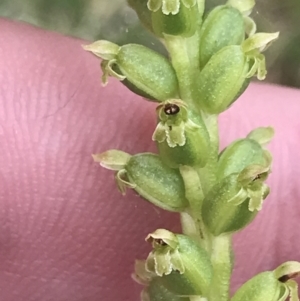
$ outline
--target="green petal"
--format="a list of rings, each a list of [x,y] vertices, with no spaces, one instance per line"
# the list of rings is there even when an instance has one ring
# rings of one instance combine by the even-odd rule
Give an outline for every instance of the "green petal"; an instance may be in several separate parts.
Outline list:
[[[185,129],[183,121],[179,126],[169,126],[167,131],[166,132],[167,142],[170,147],[176,147],[177,145],[182,146],[185,144],[186,140],[185,133]]]
[[[175,15],[179,13],[180,5],[180,0],[162,0],[162,11],[165,15],[169,15],[170,14]]]
[[[166,126],[161,122],[159,122],[152,136],[152,140],[161,143],[164,141],[165,141],[166,137]]]

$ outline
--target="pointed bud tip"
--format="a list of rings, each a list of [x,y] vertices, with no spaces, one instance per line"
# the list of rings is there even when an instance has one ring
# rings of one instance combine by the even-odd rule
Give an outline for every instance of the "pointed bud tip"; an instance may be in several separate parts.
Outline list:
[[[112,170],[118,171],[124,168],[131,156],[131,155],[122,151],[116,150],[111,150],[98,154],[92,154],[92,157],[94,161],[98,163],[103,167],[107,169]]]

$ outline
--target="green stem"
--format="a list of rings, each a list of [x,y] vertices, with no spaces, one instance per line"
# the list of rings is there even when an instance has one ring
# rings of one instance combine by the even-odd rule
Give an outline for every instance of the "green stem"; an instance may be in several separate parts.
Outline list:
[[[208,252],[209,252],[211,248],[210,241],[210,236],[205,227],[202,220],[201,216],[195,216],[192,212],[190,213],[186,212],[182,212],[180,215],[181,225],[182,229],[182,233],[192,238],[196,241]]]
[[[211,239],[212,246],[211,253],[211,260],[213,268],[213,277],[210,289],[209,296],[209,301],[229,301],[229,294],[230,280],[232,269],[232,248],[231,235],[222,235]]]
[[[198,168],[197,171],[199,176],[203,191],[205,196],[212,186],[216,183],[217,179],[217,166],[219,147],[219,143],[218,120],[218,115],[206,115],[202,112],[203,119],[209,132],[210,140],[210,153],[207,164],[202,168]]]
[[[165,44],[171,58],[172,64],[176,72],[178,79],[181,99],[186,101],[189,104],[193,106],[193,89],[195,78],[199,70],[199,35],[197,31],[193,36],[187,38],[178,36],[165,36]]]

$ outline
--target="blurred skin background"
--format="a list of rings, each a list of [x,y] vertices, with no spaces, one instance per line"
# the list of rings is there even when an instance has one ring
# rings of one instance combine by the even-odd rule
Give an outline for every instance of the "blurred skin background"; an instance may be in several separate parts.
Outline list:
[[[0,16],[27,22],[40,27],[87,40],[92,41],[99,39],[106,39],[121,44],[133,42],[143,44],[156,50],[165,53],[162,45],[150,35],[147,31],[140,27],[138,20],[135,14],[126,4],[126,0],[20,0],[0,0]],[[256,5],[252,15],[258,26],[258,31],[270,32],[280,31],[280,38],[266,53],[268,69],[267,81],[273,83],[296,87],[300,87],[300,0],[256,0]],[[206,6],[207,10],[216,5],[225,3],[225,1],[215,0],[206,0]]]

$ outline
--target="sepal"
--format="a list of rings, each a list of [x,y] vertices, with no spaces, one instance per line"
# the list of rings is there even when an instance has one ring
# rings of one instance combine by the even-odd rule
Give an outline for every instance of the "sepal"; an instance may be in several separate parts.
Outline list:
[[[243,50],[249,59],[253,62],[251,67],[246,77],[251,77],[256,74],[258,80],[264,80],[266,76],[267,72],[266,68],[265,57],[261,52],[265,51],[279,36],[279,32],[274,33],[258,33],[254,34],[244,41],[242,45]]]
[[[124,168],[130,159],[131,155],[125,152],[118,150],[113,149],[99,154],[96,154],[92,155],[94,161],[100,163],[101,166],[107,169],[117,171]]]

